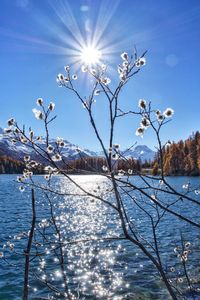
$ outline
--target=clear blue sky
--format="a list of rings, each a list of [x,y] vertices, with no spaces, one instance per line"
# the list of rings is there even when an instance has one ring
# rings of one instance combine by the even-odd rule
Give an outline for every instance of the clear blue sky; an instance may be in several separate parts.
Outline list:
[[[52,101],[56,103],[56,113],[58,117],[51,129],[51,133],[53,137],[61,136],[74,143],[92,150],[100,150],[99,146],[88,123],[86,112],[72,94],[57,86],[55,78],[58,73],[63,72],[63,66],[74,62],[78,42],[85,41],[92,36],[99,37],[99,44],[102,49],[102,54],[111,67],[116,67],[120,53],[124,51],[130,51],[136,43],[139,53],[148,50],[147,59],[147,64],[132,81],[121,95],[121,108],[135,109],[139,98],[151,100],[154,106],[162,110],[170,106],[176,111],[173,120],[163,131],[162,140],[168,139],[177,140],[187,138],[192,132],[200,129],[200,73],[200,1],[194,0],[142,0],[89,0],[78,0],[74,1],[68,0],[0,0],[0,79],[1,85],[0,108],[0,126],[5,128],[6,120],[10,117],[14,117],[22,124],[32,125],[36,132],[42,133],[39,122],[35,120],[32,111],[35,106],[35,100],[40,97],[47,101]],[[127,118],[117,126],[115,141],[121,144],[124,149],[136,141],[140,144],[146,144],[152,148],[156,145],[151,131],[147,132],[142,140],[134,135],[139,121],[131,118]],[[107,125],[104,100],[97,98],[95,113],[102,134],[105,138]],[[85,78],[80,79],[80,90],[86,95],[87,86]]]

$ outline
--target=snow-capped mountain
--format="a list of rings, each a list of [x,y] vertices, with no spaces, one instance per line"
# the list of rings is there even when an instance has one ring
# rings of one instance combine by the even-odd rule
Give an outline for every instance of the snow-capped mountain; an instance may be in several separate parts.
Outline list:
[[[44,161],[30,146],[29,144],[23,144],[18,142],[13,144],[11,141],[0,127],[0,155],[6,155],[14,159],[19,160],[23,160],[25,155],[30,155],[32,160],[33,159],[37,161],[43,163]],[[73,160],[82,157],[86,157],[105,156],[101,153],[96,152],[86,149],[82,149],[64,139],[64,147],[62,147],[62,155],[64,159],[69,160]],[[131,157],[137,160],[139,159],[143,162],[146,161],[153,160],[155,156],[155,152],[149,148],[145,145],[138,145],[130,150],[126,150],[121,152],[127,158]],[[46,144],[44,139],[40,139],[42,140],[37,142],[41,149],[46,149]],[[50,139],[49,142],[53,148],[56,148],[56,139]]]
[[[130,158],[140,159],[142,162],[147,161],[151,161],[155,158],[156,152],[152,150],[148,147],[145,145],[137,145],[137,146],[133,148],[130,150],[125,150],[124,152],[124,156],[127,158],[132,157]]]
[[[144,145],[138,145],[134,147],[133,148],[119,151],[121,155],[121,157],[123,157],[127,159],[130,158],[134,158],[132,159],[139,160],[139,158],[142,162],[149,161],[153,161],[155,157],[156,153],[155,151],[151,150],[148,146]],[[96,155],[104,157],[104,155],[103,150]]]
[[[4,132],[0,127],[0,155],[6,155],[14,159],[19,160],[23,160],[23,159],[25,155],[30,155],[32,160],[33,159],[42,163],[44,162],[40,155],[37,154],[35,150],[31,148],[29,143],[25,144],[23,144],[19,142],[13,143]],[[73,160],[82,157],[92,156],[96,156],[96,152],[91,151],[87,149],[82,149],[76,145],[73,144],[65,140],[64,141],[64,145],[61,149],[62,154],[63,158],[69,160]],[[37,142],[37,143],[40,148],[45,150],[46,148],[46,144],[44,139],[40,139],[42,140]],[[50,138],[49,143],[53,148],[56,148],[56,139],[51,139]]]

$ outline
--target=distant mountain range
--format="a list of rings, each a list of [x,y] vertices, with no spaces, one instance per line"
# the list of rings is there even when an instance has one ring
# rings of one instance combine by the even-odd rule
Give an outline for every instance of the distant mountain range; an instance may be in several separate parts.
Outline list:
[[[0,155],[5,155],[12,158],[16,160],[22,161],[25,155],[30,155],[32,160],[33,159],[43,164],[42,158],[31,148],[29,144],[22,144],[18,142],[14,144],[8,138],[4,132],[2,128],[0,128]],[[62,155],[65,159],[70,160],[74,160],[81,157],[96,157],[103,156],[102,152],[96,152],[86,149],[82,149],[76,145],[71,143],[64,139],[65,145],[62,149]],[[149,148],[145,145],[138,145],[132,149],[123,151],[125,157],[129,158],[133,158],[137,160],[140,159],[143,163],[145,160],[152,161],[155,156],[155,152]],[[42,149],[46,148],[45,140],[41,139],[38,143]],[[56,139],[50,139],[49,143],[54,147],[56,147]],[[79,151],[76,151],[78,147]]]

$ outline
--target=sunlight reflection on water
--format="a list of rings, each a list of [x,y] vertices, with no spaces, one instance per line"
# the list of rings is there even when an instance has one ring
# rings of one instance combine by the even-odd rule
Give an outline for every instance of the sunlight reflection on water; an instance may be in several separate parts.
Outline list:
[[[59,219],[62,223],[62,232],[65,237],[69,237],[70,241],[79,240],[83,241],[65,248],[69,266],[68,267],[72,274],[73,282],[79,284],[79,293],[86,294],[95,295],[95,297],[110,297],[114,295],[116,289],[122,287],[123,281],[121,272],[113,269],[114,263],[117,267],[116,256],[121,247],[119,244],[112,248],[108,241],[106,244],[102,238],[106,239],[119,236],[119,222],[114,214],[110,212],[108,207],[104,205],[98,200],[87,197],[70,197],[66,196],[64,201],[65,205],[63,207],[63,200],[58,203],[59,209]],[[92,191],[101,197],[112,197],[109,194],[109,182],[102,176],[72,176],[71,178],[77,182],[77,179],[80,186],[88,191]],[[61,193],[80,193],[77,187],[64,178],[60,178],[58,183]]]
[[[162,300],[169,299],[161,284],[160,280],[156,279],[152,266],[146,258],[130,243],[123,241],[111,241],[110,237],[120,237],[122,233],[120,229],[120,223],[118,217],[112,208],[97,199],[88,196],[82,197],[79,189],[67,179],[61,176],[55,176],[52,183],[56,191],[68,194],[73,192],[76,196],[67,195],[63,196],[55,195],[51,196],[55,220],[60,229],[65,257],[65,267],[69,285],[74,294],[82,299],[138,299],[157,299]],[[0,205],[1,231],[1,245],[18,233],[25,231],[30,227],[31,212],[30,207],[30,191],[26,190],[22,195],[19,191],[17,183],[13,182],[14,176],[0,176],[0,192],[1,200]],[[33,270],[38,277],[43,280],[48,279],[51,284],[63,289],[59,264],[59,257],[55,255],[55,250],[60,241],[57,234],[50,224],[49,204],[39,189],[36,194],[39,227],[48,237],[48,242],[37,236],[38,246],[37,250],[46,254],[33,263]],[[17,256],[12,252],[7,254],[11,263],[17,263],[20,268],[14,268],[6,264],[2,264],[0,279],[0,299],[13,300],[21,299],[23,255]],[[88,175],[74,175],[70,178],[75,181],[83,188],[113,203],[114,200],[110,183],[104,176]],[[174,227],[174,220],[167,215],[160,229],[160,236],[165,238],[161,248],[162,253],[170,267],[174,246],[171,237],[173,233],[175,241],[176,231],[179,235],[178,222]],[[150,237],[148,221],[136,210],[129,210],[132,218],[137,224],[143,234]],[[44,285],[39,283],[32,276],[31,287],[33,299],[47,295]],[[185,226],[185,232],[189,238],[192,233],[194,247],[199,247],[198,235]],[[26,239],[15,240],[15,249],[22,252],[26,244]],[[180,186],[185,179],[177,178],[171,181]],[[33,178],[39,183],[46,184],[41,175]],[[185,209],[191,216],[197,214],[187,206]],[[130,202],[124,197],[125,205],[129,208]],[[130,180],[137,182],[139,178],[135,177]],[[194,250],[194,257],[199,254]],[[198,180],[192,179],[193,184]]]

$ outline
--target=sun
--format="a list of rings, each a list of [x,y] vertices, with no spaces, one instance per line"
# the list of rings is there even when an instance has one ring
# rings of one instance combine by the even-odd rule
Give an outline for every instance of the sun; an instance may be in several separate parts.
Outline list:
[[[81,60],[84,64],[89,65],[94,65],[99,63],[102,55],[101,51],[99,50],[95,47],[91,46],[86,46],[82,48],[81,53]]]

